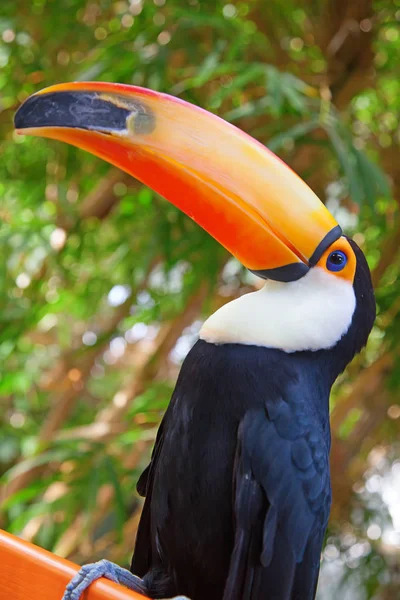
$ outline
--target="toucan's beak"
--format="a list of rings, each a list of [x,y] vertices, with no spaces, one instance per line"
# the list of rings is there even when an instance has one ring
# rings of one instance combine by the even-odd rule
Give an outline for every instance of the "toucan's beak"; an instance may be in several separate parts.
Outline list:
[[[15,126],[21,133],[52,138],[70,143],[95,154],[131,174],[173,203],[197,222],[249,269],[262,277],[285,281],[300,279],[341,234],[340,228],[330,213],[306,184],[279,159],[262,145],[235,127],[206,111],[173,97],[141,88],[117,84],[88,82],[57,85],[46,89],[29,98],[20,108],[15,117]]]

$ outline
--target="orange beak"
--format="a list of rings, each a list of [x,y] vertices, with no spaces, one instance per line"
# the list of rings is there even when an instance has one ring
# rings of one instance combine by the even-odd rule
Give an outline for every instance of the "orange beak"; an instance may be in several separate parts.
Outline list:
[[[332,243],[341,236],[341,229],[329,212],[307,185],[284,163],[262,145],[238,129],[212,114],[176,98],[141,88],[117,84],[87,82],[52,86],[30,97],[15,114],[15,126],[20,133],[57,139],[91,152],[134,176],[181,209],[207,231],[245,266],[261,277],[284,281],[292,281],[304,276]]]

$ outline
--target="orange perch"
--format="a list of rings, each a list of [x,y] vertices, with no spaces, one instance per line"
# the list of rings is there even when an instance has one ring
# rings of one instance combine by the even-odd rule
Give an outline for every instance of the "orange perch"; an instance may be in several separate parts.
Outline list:
[[[58,557],[51,553],[1,530],[0,531],[0,600],[61,600],[66,586],[80,568],[71,562]],[[83,595],[84,600],[143,600],[144,597],[121,586],[102,578],[91,586]]]

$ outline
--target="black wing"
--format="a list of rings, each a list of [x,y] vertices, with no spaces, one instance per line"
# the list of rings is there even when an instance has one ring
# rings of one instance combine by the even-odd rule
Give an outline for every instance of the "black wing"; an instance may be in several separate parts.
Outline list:
[[[321,549],[330,509],[331,498],[329,468],[329,451],[327,439],[302,402],[296,397],[266,402],[265,410],[254,410],[246,414],[239,427],[234,476],[235,543],[223,600],[312,600],[315,596],[319,570]]]

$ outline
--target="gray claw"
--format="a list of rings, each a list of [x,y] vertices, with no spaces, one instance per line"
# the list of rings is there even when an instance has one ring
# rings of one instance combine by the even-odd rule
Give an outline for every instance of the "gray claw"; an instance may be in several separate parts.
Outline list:
[[[82,567],[79,571],[67,585],[62,600],[79,600],[83,592],[95,581],[102,577],[104,577],[116,583],[123,585],[128,588],[141,594],[145,594],[146,590],[142,580],[125,569],[107,560],[103,559],[95,563],[88,564]]]

